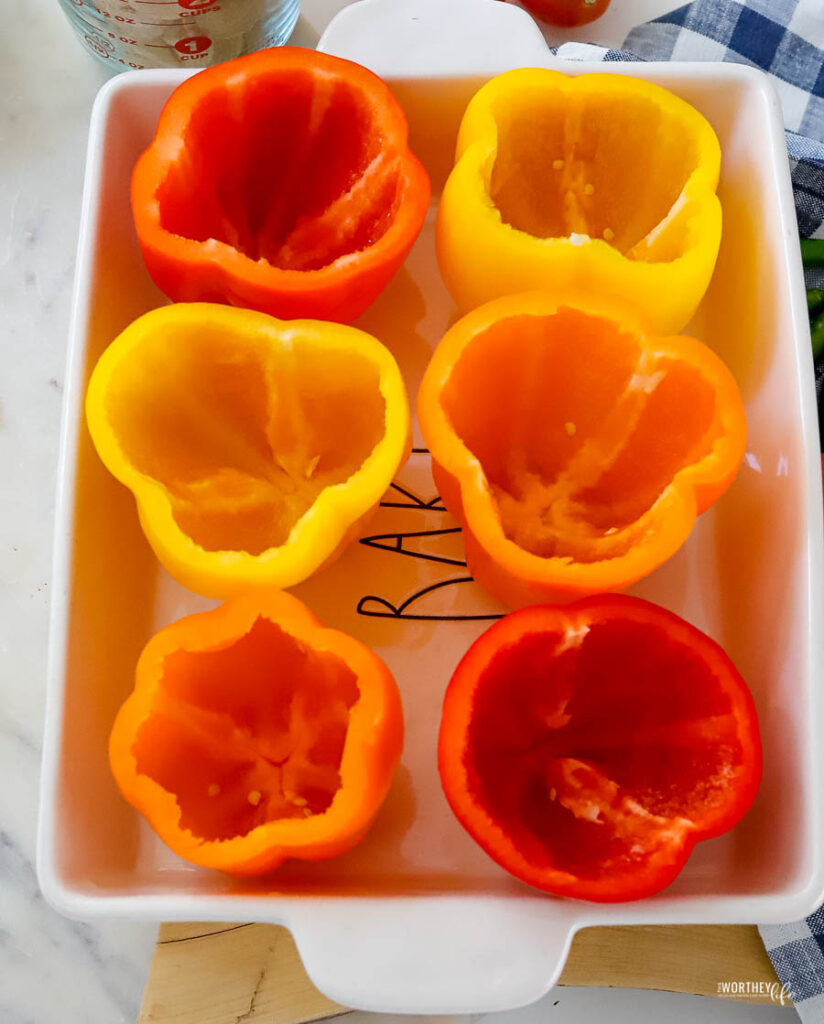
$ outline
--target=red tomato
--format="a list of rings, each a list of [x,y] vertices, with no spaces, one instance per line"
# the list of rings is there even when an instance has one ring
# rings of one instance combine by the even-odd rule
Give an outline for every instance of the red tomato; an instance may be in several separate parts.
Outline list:
[[[695,844],[731,829],[750,807],[760,784],[762,757],[757,717],[751,693],[726,654],[713,640],[677,616],[646,601],[624,595],[598,595],[563,607],[537,606],[514,612],[493,625],[471,646],[453,674],[445,696],[439,740],[439,769],[445,794],[460,823],[497,863],[521,880],[553,894],[601,902],[637,899],[658,892],[676,878]]]
[[[551,24],[566,27],[580,26],[595,20],[604,14],[610,4],[610,0],[522,0],[525,7],[537,17]]]

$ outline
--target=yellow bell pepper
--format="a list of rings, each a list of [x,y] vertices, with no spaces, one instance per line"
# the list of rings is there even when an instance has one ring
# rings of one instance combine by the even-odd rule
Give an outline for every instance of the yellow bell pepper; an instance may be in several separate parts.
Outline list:
[[[502,295],[549,287],[560,293],[575,287],[636,304],[660,333],[678,333],[691,318],[710,281],[721,240],[721,209],[716,191],[720,164],[719,142],[708,122],[693,107],[661,87],[620,74],[591,74],[573,78],[545,69],[523,69],[502,74],[485,85],[469,103],[459,130],[456,162],[443,191],[437,218],[437,252],[442,275],[456,303],[465,312]]]
[[[411,448],[409,407],[401,373],[392,355],[378,340],[355,328],[319,321],[280,321],[264,314],[215,304],[175,304],[147,313],[128,326],[103,353],[90,379],[86,403],[87,423],[98,454],[111,473],[134,492],[144,533],[163,566],[182,584],[205,597],[227,598],[252,585],[287,587],[299,583],[333,558],[358,532],[362,522],[376,506]]]

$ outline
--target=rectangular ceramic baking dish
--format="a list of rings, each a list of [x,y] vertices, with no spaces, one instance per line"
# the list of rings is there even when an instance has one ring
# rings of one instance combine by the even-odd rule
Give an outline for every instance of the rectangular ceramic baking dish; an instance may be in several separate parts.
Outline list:
[[[341,561],[296,590],[326,623],[353,632],[385,657],[403,689],[408,735],[402,767],[384,810],[364,843],[345,857],[321,865],[290,864],[266,879],[238,881],[188,865],[169,852],[117,792],[107,766],[106,743],[115,711],[131,687],[136,655],[153,630],[184,613],[210,606],[173,583],[159,568],[140,531],[131,495],[107,474],[91,447],[82,414],[86,378],[103,348],[132,318],[164,302],[143,267],[131,224],[128,189],[131,166],[152,135],[159,108],[183,76],[178,71],[141,72],[118,77],[102,90],[93,112],[70,339],[60,469],[38,865],[42,890],[56,909],[73,916],[278,922],[293,930],[307,969],[320,989],[344,1005],[372,1010],[439,1013],[500,1010],[536,1000],[556,981],[575,930],[597,924],[750,923],[795,920],[816,907],[824,889],[822,817],[822,500],[817,428],[802,272],[779,106],[765,76],[746,67],[723,64],[583,64],[557,61],[524,11],[492,0],[364,0],[343,10],[321,41],[321,49],[361,61],[389,80],[409,115],[412,144],[431,172],[435,201],[450,165],[457,124],[469,96],[490,76],[521,65],[561,66],[566,73],[633,74],[661,84],[693,103],[712,123],[721,140],[724,237],[712,285],[690,330],[717,350],[733,369],[744,395],[749,423],[748,453],[735,485],[699,522],[684,549],[633,591],[674,610],[723,643],[754,691],[763,730],[765,771],[762,789],[746,820],[722,838],[699,845],[677,882],[654,898],[627,905],[598,906],[546,897],[513,880],[484,855],[454,821],[440,790],[434,758],[441,694],[460,655],[499,610],[467,577],[459,537],[435,496],[425,450],[415,452],[377,517],[368,542],[353,545]],[[426,360],[454,312],[435,265],[431,216],[405,267],[360,323],[394,350],[413,396]]]

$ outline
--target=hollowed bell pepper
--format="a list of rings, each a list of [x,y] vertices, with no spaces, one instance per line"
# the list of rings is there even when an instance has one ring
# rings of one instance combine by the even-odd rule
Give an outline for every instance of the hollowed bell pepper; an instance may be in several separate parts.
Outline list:
[[[746,423],[742,400],[730,371],[709,348],[689,337],[660,337],[634,312],[618,302],[562,292],[515,295],[486,304],[457,322],[442,339],[427,369],[418,397],[419,422],[433,458],[433,473],[446,506],[462,523],[469,569],[484,588],[512,607],[547,601],[565,601],[597,592],[623,589],[661,564],[684,543],[697,517],[723,493],[736,474],[745,449]]]
[[[536,606],[513,613],[496,623],[473,644],[456,669],[446,692],[439,738],[439,767],[445,795],[462,825],[498,864],[520,879],[552,894],[596,901],[624,901],[648,896],[669,885],[682,869],[695,843],[719,835],[734,826],[749,808],[760,784],[762,760],[758,722],[751,694],[729,658],[713,640],[672,613],[637,598],[617,595],[591,597],[566,607]]]
[[[358,532],[363,521],[377,505],[410,448],[409,408],[400,371],[390,352],[374,338],[352,327],[312,321],[280,322],[261,313],[208,304],[177,304],[149,312],[132,323],[103,353],[90,379],[85,406],[91,437],[105,466],[135,494],[142,527],[153,549],[169,573],[193,591],[216,599],[230,596],[251,585],[290,586],[299,583],[333,558]]]
[[[619,74],[594,74],[573,78],[545,69],[524,69],[506,73],[485,84],[468,105],[459,132],[456,163],[440,199],[437,223],[437,251],[443,279],[463,312],[499,296],[531,289],[576,287],[631,301],[643,309],[659,332],[681,331],[692,315],[710,282],[720,242],[721,208],[716,194],[721,154],[713,129],[695,109],[661,87]]]
[[[323,627],[302,603],[287,593],[272,591],[245,595],[213,610],[178,620],[155,635],[146,646],[137,664],[135,688],[118,713],[109,742],[110,765],[121,792],[174,852],[193,863],[237,875],[257,875],[273,870],[286,858],[321,860],[346,852],[364,836],[389,790],[403,744],[403,716],[398,689],[386,666],[373,652],[348,635]]]
[[[316,318],[350,322],[374,301],[404,260],[424,221],[430,194],[428,175],[407,146],[407,122],[402,109],[382,79],[357,64],[309,49],[280,46],[214,66],[188,79],[175,90],[160,115],[155,139],[136,164],[130,193],[137,235],[149,273],[161,289],[175,301],[216,301],[257,309],[282,318]]]

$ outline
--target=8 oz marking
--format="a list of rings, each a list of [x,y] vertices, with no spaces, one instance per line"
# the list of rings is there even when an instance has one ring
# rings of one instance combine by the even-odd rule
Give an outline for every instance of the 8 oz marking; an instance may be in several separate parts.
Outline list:
[[[191,18],[200,13],[210,13],[220,11],[219,0],[119,0],[124,3],[133,2],[164,6],[174,6],[181,8],[177,13],[179,18]],[[200,35],[187,37],[172,44],[182,60],[196,60],[205,58],[214,41],[210,37]],[[133,18],[103,10],[90,0],[69,0],[73,5],[79,8],[85,7],[102,17],[116,21],[124,25],[142,25],[155,23],[139,21]],[[109,31],[106,34],[108,38],[130,46],[139,46],[138,40]],[[99,36],[96,44],[87,35],[86,39],[90,46],[103,56],[109,56],[101,45],[103,38]],[[118,58],[120,63],[135,68],[141,68],[145,66]],[[163,48],[169,44],[157,44],[147,43],[148,46]],[[173,24],[173,22],[159,22],[160,25]]]

